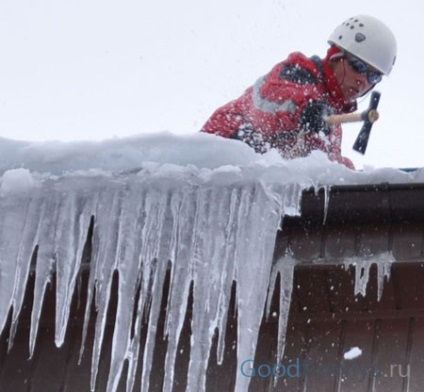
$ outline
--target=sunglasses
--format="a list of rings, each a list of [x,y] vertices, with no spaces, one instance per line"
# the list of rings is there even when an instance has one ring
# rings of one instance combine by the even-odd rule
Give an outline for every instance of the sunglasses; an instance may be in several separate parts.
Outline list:
[[[369,68],[368,64],[356,57],[351,55],[347,55],[346,57],[349,65],[352,67],[355,72],[362,74],[362,73],[366,73],[368,82],[372,84],[376,84],[382,81],[382,74],[377,71],[371,70]]]

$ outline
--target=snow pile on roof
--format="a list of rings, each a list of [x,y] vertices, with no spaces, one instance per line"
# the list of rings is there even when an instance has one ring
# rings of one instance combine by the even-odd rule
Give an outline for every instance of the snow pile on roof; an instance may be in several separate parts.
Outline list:
[[[11,335],[13,341],[33,256],[36,255],[34,300],[30,336],[30,353],[34,350],[44,294],[53,270],[57,277],[55,342],[59,346],[64,342],[71,302],[90,225],[94,221],[89,289],[84,327],[86,335],[92,300],[96,299],[97,314],[92,366],[92,387],[94,391],[102,344],[113,274],[119,273],[119,296],[108,390],[113,391],[117,386],[125,359],[130,361],[127,384],[128,390],[132,389],[139,356],[143,312],[149,312],[149,323],[143,355],[142,389],[147,391],[166,270],[171,262],[171,280],[167,311],[166,331],[168,342],[163,390],[171,390],[178,343],[185,315],[190,286],[193,282],[192,343],[188,376],[188,391],[203,391],[214,330],[219,330],[218,361],[223,359],[226,321],[233,280],[237,282],[238,341],[237,354],[239,362],[254,357],[259,328],[269,286],[273,285],[278,272],[282,275],[279,353],[283,352],[294,262],[286,258],[273,264],[274,242],[283,215],[299,215],[300,197],[305,188],[341,184],[387,182],[419,182],[423,176],[422,172],[406,174],[393,169],[356,173],[328,160],[320,152],[303,159],[283,161],[275,151],[259,156],[245,144],[205,134],[181,137],[166,134],[97,142],[60,143],[56,142],[30,143],[0,139],[0,250],[0,332],[4,329],[9,311],[13,308]],[[246,391],[250,380],[237,372],[236,391]],[[139,309],[133,321],[133,308]],[[137,300],[135,294],[139,289],[141,294]]]
[[[213,170],[230,167],[235,171],[245,168],[250,172],[264,173],[267,178],[276,175],[275,180],[283,171],[287,174],[281,180],[285,182],[289,181],[313,183],[319,185],[372,184],[384,182],[393,183],[424,182],[424,170],[418,170],[412,173],[408,173],[389,168],[377,169],[367,168],[361,172],[351,171],[340,165],[329,161],[323,152],[314,152],[310,157],[284,161],[275,149],[263,155],[257,154],[245,144],[235,140],[227,139],[204,133],[180,136],[165,132],[157,134],[136,136],[124,138],[109,139],[102,141],[58,142],[24,142],[0,138],[0,175],[9,169],[25,168],[33,172],[56,175],[61,175],[74,171],[100,170],[106,172],[120,172],[140,168],[149,163],[173,165]]]

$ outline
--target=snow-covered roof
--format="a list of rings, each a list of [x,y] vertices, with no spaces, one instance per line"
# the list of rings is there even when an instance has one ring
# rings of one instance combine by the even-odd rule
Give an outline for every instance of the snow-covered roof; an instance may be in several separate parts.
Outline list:
[[[284,162],[275,150],[259,156],[245,144],[205,134],[180,136],[164,133],[98,142],[56,142],[32,143],[0,139],[0,250],[0,332],[5,327],[9,311],[13,307],[12,331],[16,328],[33,256],[36,252],[34,302],[31,321],[30,352],[34,350],[44,294],[52,272],[57,275],[56,343],[59,347],[64,342],[71,303],[91,222],[94,218],[90,279],[84,331],[86,332],[91,302],[96,298],[97,316],[92,371],[92,387],[96,379],[114,270],[119,272],[119,297],[108,388],[115,391],[125,360],[137,361],[140,344],[140,328],[143,311],[150,305],[150,316],[143,361],[142,390],[147,390],[164,281],[169,261],[172,265],[165,332],[168,338],[164,390],[171,390],[177,347],[184,319],[190,286],[193,282],[193,306],[191,359],[188,372],[188,391],[202,391],[205,386],[205,376],[214,330],[220,330],[218,353],[223,353],[226,319],[233,280],[237,282],[238,339],[237,351],[238,361],[254,357],[257,338],[269,287],[275,271],[292,277],[294,261],[286,257],[283,263],[273,263],[275,238],[283,215],[298,215],[302,192],[312,187],[329,189],[334,185],[389,183],[420,183],[424,178],[423,170],[407,173],[392,168],[355,172],[328,160],[322,153],[315,153],[308,157]],[[250,380],[237,373],[236,390],[246,391]],[[280,330],[284,332],[288,309],[280,317]],[[134,373],[128,372],[128,386],[133,386]],[[140,288],[142,296],[137,300],[134,293]],[[137,319],[133,320],[133,308],[138,308]],[[284,342],[281,338],[278,351],[282,353]],[[134,337],[129,332],[135,327]]]

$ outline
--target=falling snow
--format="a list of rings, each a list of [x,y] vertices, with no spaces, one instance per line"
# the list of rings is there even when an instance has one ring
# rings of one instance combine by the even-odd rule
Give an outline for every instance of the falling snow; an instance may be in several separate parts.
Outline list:
[[[353,347],[346,352],[345,352],[343,356],[345,360],[352,360],[362,355],[362,350],[358,347]]]

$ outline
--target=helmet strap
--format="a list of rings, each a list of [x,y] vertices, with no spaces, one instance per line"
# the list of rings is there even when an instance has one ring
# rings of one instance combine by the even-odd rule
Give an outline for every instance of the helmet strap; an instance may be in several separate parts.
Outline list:
[[[341,84],[343,84],[345,79],[346,73],[346,68],[345,57],[344,55],[339,59],[342,61],[343,65],[343,78]]]

